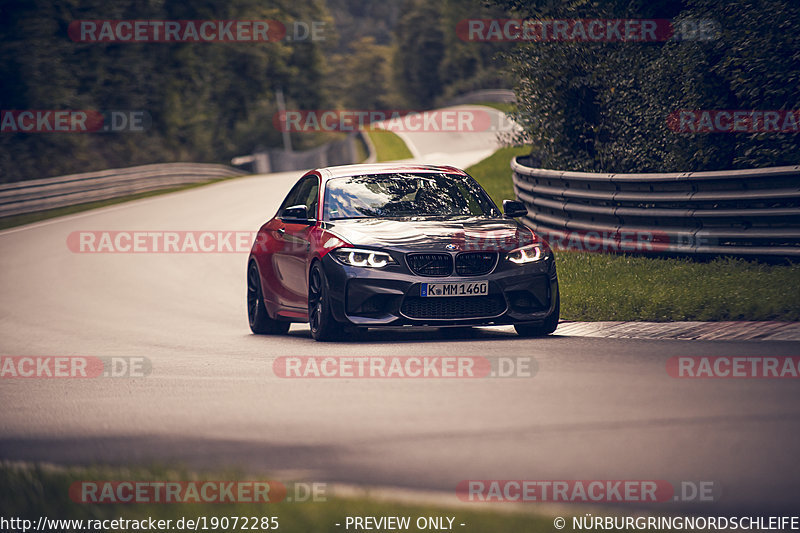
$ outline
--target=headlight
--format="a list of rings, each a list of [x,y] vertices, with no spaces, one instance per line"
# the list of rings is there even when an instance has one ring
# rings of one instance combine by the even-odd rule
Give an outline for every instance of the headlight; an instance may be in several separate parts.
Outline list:
[[[340,248],[331,252],[337,260],[346,265],[360,267],[382,268],[387,265],[396,263],[392,257],[388,253],[376,251],[351,248]]]
[[[516,264],[526,264],[544,259],[547,255],[547,249],[543,243],[537,243],[513,250],[506,255],[506,259]]]

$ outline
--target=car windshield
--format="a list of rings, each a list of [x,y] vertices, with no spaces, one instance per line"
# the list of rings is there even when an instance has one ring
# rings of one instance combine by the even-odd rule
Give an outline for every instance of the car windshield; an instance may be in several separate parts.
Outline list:
[[[324,200],[326,220],[335,220],[359,218],[379,218],[425,216],[499,216],[499,210],[480,186],[469,176],[446,174],[378,174],[336,178],[328,180]]]

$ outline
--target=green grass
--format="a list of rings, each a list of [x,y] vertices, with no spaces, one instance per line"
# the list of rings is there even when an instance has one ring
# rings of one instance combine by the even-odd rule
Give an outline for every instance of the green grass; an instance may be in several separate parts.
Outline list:
[[[277,516],[279,520],[279,531],[303,533],[339,532],[345,530],[344,521],[347,516],[412,516],[411,530],[417,531],[413,520],[420,516],[455,516],[454,529],[477,533],[548,531],[553,529],[552,518],[531,513],[536,511],[535,504],[518,508],[516,512],[492,510],[480,504],[475,504],[473,508],[394,503],[367,497],[338,497],[328,491],[325,501],[303,502],[215,504],[189,503],[124,503],[90,504],[73,502],[68,495],[69,486],[76,481],[99,481],[130,480],[153,481],[210,480],[267,480],[271,478],[246,476],[233,472],[199,473],[165,468],[63,468],[5,464],[0,466],[0,517],[15,517],[33,520],[35,525],[40,516],[56,519],[144,519],[151,517],[157,520],[173,519],[173,524],[182,517],[194,520],[198,517]],[[232,527],[214,530],[209,522],[209,531],[235,531]],[[458,502],[454,492],[452,501]]]
[[[373,130],[367,132],[375,148],[378,162],[384,162],[412,158],[413,156],[403,140],[393,132],[382,130]]]
[[[720,258],[706,262],[685,258],[662,258],[565,251],[556,251],[561,295],[562,318],[567,320],[610,321],[662,321],[779,320],[800,321],[800,264],[771,265],[742,259]]]
[[[515,199],[510,164],[512,157],[530,154],[530,147],[523,146],[521,147],[509,147],[501,148],[492,155],[476,164],[466,169],[467,173],[474,177],[500,207],[504,199]]]
[[[358,135],[355,140],[356,156],[356,162],[361,163],[365,162],[369,155],[365,141]]]
[[[36,212],[4,217],[0,217],[0,230],[36,222],[48,219],[81,212],[149,197],[180,191],[203,186],[234,178],[222,178],[204,182],[184,185],[182,186],[128,195],[116,198],[92,202],[84,203]]]

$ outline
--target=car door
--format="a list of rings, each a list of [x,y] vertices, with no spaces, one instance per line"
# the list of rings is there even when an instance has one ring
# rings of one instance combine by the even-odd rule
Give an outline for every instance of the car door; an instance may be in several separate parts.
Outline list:
[[[277,244],[273,259],[275,274],[283,288],[280,295],[279,304],[283,307],[295,308],[301,312],[307,311],[307,278],[311,252],[310,235],[315,225],[317,210],[319,186],[319,178],[312,174],[299,182],[294,195],[290,195],[281,207],[274,236]],[[297,205],[305,205],[312,223],[307,223],[284,217],[283,210]]]

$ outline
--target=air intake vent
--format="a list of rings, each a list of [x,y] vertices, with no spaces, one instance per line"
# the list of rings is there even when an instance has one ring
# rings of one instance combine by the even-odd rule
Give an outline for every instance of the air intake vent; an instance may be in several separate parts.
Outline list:
[[[501,315],[506,309],[506,304],[502,294],[484,296],[448,297],[405,297],[400,311],[406,316],[414,319],[454,319],[491,318]]]

